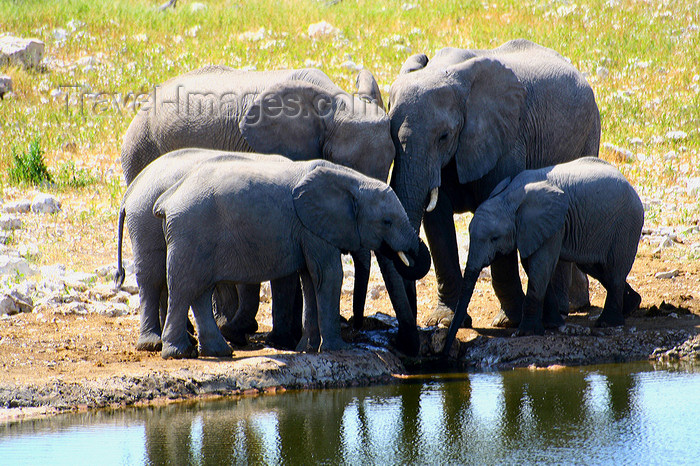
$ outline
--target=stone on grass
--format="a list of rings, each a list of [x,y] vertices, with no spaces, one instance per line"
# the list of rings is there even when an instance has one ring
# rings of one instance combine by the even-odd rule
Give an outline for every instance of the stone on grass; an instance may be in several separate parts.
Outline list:
[[[6,75],[0,75],[0,99],[2,99],[5,94],[12,91],[13,89],[13,83],[11,77],[10,77]]]
[[[193,12],[202,12],[207,10],[207,5],[202,3],[197,2],[190,4],[190,10]]]
[[[687,133],[683,131],[679,130],[675,130],[671,131],[668,131],[665,135],[666,139],[673,140],[682,140],[687,138]]]
[[[671,279],[679,275],[679,270],[677,269],[673,269],[673,270],[661,272],[656,273],[655,276],[656,279]]]
[[[20,66],[27,68],[36,68],[42,60],[45,46],[43,42],[37,39],[28,39],[11,36],[0,37],[0,67],[4,67],[9,65]]]
[[[700,192],[700,177],[692,177],[694,178],[690,178],[686,181],[687,187],[686,185],[687,193],[692,196],[697,196]]]
[[[2,254],[4,255],[0,255],[0,275],[13,275],[30,276],[37,273],[36,269],[23,258]]]
[[[308,36],[313,39],[318,39],[330,36],[336,36],[339,34],[339,30],[324,20],[320,21],[321,22],[310,24],[308,27]]]
[[[13,215],[0,215],[0,229],[5,230],[10,230],[21,229],[23,225],[21,219]]]
[[[33,302],[30,298],[15,290],[5,294],[0,298],[0,315],[12,315],[20,313],[25,313],[32,312],[33,308]]]
[[[31,211],[35,213],[53,214],[59,212],[61,209],[61,201],[57,198],[50,194],[40,193],[33,198],[31,202]]]

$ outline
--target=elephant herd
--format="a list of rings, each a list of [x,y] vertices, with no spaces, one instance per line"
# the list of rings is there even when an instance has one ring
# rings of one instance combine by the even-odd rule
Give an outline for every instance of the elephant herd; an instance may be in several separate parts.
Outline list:
[[[246,345],[246,335],[256,332],[260,282],[271,281],[273,328],[266,339],[271,346],[309,351],[338,350],[347,346],[340,336],[341,253],[351,253],[356,271],[353,304],[354,326],[361,328],[371,260],[374,250],[399,326],[395,344],[400,351],[414,356],[419,350],[415,280],[425,275],[433,262],[438,282],[439,303],[434,315],[455,315],[448,334],[447,352],[459,325],[471,325],[466,309],[480,269],[491,265],[493,287],[503,309],[497,324],[518,327],[516,334],[542,334],[545,326],[560,326],[569,308],[569,288],[579,269],[601,281],[608,294],[598,325],[623,325],[625,315],[638,306],[642,298],[625,282],[635,256],[644,213],[634,189],[615,168],[598,159],[600,119],[593,92],[581,73],[557,52],[522,39],[488,50],[441,49],[432,59],[421,53],[408,58],[391,87],[386,112],[376,79],[365,69],[358,74],[356,95],[343,92],[321,70],[243,71],[213,65],[171,79],[155,89],[148,103],[139,110],[124,136],[121,161],[128,188],[120,209],[117,284],[123,283],[122,234],[126,222],[132,244],[140,301],[140,330],[137,349],[161,352],[164,358],[231,355],[231,345]],[[460,268],[453,213],[473,212],[468,263],[463,277]],[[530,280],[524,294],[518,272],[518,253]],[[198,337],[195,341],[186,315],[191,307]],[[422,223],[430,252],[417,235]]]

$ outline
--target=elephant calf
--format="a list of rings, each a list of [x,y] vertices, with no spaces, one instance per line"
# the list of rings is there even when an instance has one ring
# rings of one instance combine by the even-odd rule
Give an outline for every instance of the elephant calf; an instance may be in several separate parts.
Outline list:
[[[140,329],[136,346],[138,350],[155,351],[161,350],[161,322],[165,317],[165,311],[161,317],[160,310],[166,310],[167,287],[166,278],[166,243],[162,226],[162,221],[153,215],[153,205],[160,196],[201,162],[215,160],[233,162],[258,160],[262,157],[270,163],[289,160],[283,157],[272,155],[261,156],[251,153],[231,152],[201,149],[181,149],[164,155],[152,162],[136,176],[127,189],[120,208],[118,232],[116,288],[120,288],[126,275],[122,265],[122,238],[124,222],[127,225],[133,249],[135,273],[139,288],[140,308]],[[224,356],[231,353],[229,346],[218,343],[212,347],[212,339],[208,339],[210,346],[201,347],[202,354]],[[220,329],[228,339],[231,334],[238,334],[237,322],[231,321]],[[288,333],[292,328],[274,329],[278,340],[293,339]],[[288,299],[273,303],[273,315],[277,306],[287,304]]]
[[[216,325],[213,319],[211,297],[213,287],[219,283],[256,283],[288,277],[296,273],[301,274],[304,297],[303,335],[299,350],[336,350],[346,346],[340,335],[339,305],[343,273],[340,259],[341,251],[355,251],[361,248],[394,252],[395,257],[426,274],[430,265],[429,253],[412,227],[397,197],[387,184],[326,161],[292,162],[229,162],[217,160],[202,162],[158,198],[152,212],[162,220],[167,247],[168,310],[162,335],[162,354],[164,358],[197,357],[186,331],[187,310],[193,306],[198,327],[207,335],[215,334]]]
[[[517,335],[544,334],[544,324],[558,326],[564,323],[556,307],[545,304],[545,295],[558,260],[572,261],[583,271],[600,281],[607,293],[603,311],[596,323],[599,327],[624,325],[624,317],[639,306],[642,297],[625,282],[634,261],[644,220],[643,206],[633,187],[613,166],[597,158],[587,157],[567,163],[521,173],[512,180],[506,179],[497,186],[486,201],[477,208],[469,227],[470,245],[459,303],[446,340],[445,351],[449,351],[459,324],[463,319],[481,269],[489,265],[499,256],[518,251],[528,277],[527,291]]]

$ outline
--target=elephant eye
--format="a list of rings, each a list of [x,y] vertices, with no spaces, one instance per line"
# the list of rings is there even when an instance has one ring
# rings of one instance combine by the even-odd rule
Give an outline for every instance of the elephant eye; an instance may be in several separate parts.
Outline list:
[[[443,135],[442,133],[438,139],[438,142],[441,143],[442,143],[446,142],[449,136],[449,134],[448,132],[444,132]]]
[[[490,242],[493,242],[491,243],[498,241],[498,237],[497,236],[494,236],[490,237]]]
[[[392,225],[392,220],[388,218],[384,218],[386,219],[383,219],[383,225],[387,227],[391,227]]]

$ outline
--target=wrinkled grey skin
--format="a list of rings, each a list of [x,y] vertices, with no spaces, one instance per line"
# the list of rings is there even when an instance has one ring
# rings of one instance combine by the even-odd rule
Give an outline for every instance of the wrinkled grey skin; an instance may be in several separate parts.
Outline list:
[[[319,160],[308,162],[202,162],[157,199],[153,208],[154,215],[163,219],[167,248],[168,309],[162,336],[162,354],[164,358],[196,357],[197,353],[188,338],[186,329],[187,311],[192,304],[198,318],[197,327],[207,329],[206,335],[215,334],[216,324],[213,317],[210,297],[215,285],[222,282],[251,283],[280,279],[300,273],[304,287],[304,331],[299,350],[338,350],[346,346],[340,336],[339,307],[342,278],[341,251],[354,251],[362,248],[376,250],[385,245],[396,251],[404,251],[413,262],[419,255],[420,241],[395,194],[386,184],[343,167]]]
[[[307,160],[321,158],[352,168],[377,179],[386,180],[394,155],[394,149],[389,134],[389,121],[384,111],[379,89],[371,73],[364,69],[357,77],[358,96],[354,97],[341,90],[321,71],[313,69],[255,72],[238,71],[224,66],[208,66],[174,78],[157,87],[148,102],[135,117],[124,136],[121,161],[126,181],[129,185],[140,171],[159,156],[173,150],[190,147],[237,151],[281,154],[294,160]],[[237,344],[246,344],[245,334],[254,332],[258,328],[255,319],[259,296],[259,285],[245,285],[235,290],[222,286],[217,289],[217,309],[227,314],[221,322],[228,327],[227,338]],[[356,326],[361,324],[371,264],[369,251],[355,251],[353,255],[355,266],[355,290],[353,303]],[[239,312],[233,320],[230,314],[237,301],[240,305]],[[285,347],[286,343],[273,341],[272,345]]]
[[[582,75],[556,52],[525,40],[514,40],[492,50],[441,49],[431,61],[423,53],[409,58],[391,88],[389,107],[392,137],[397,150],[391,185],[404,206],[415,229],[423,222],[437,276],[440,305],[454,310],[459,297],[461,280],[453,213],[474,212],[502,179],[515,176],[523,170],[542,167],[582,157],[598,155],[600,132],[599,113],[592,90]],[[517,255],[513,253],[496,260],[492,265],[492,283],[503,310],[512,324],[519,322],[524,297],[517,270]],[[562,295],[552,299],[562,311],[569,308],[566,287],[559,285]],[[426,212],[431,191],[439,187],[437,203],[431,212]],[[568,283],[566,264],[561,264],[560,280]],[[415,295],[414,284],[407,283],[407,296]]]
[[[135,273],[139,288],[140,308],[140,330],[136,346],[138,350],[161,351],[161,330],[165,317],[165,310],[167,306],[166,261],[166,245],[161,220],[153,216],[153,205],[158,198],[197,165],[205,160],[248,161],[258,160],[262,158],[271,162],[289,160],[281,156],[226,152],[200,149],[183,149],[163,155],[146,167],[132,182],[127,189],[120,208],[118,231],[118,245],[117,274],[115,282],[118,289],[122,284],[126,273],[122,266],[122,238],[124,221],[128,227],[133,252]],[[283,342],[292,338],[289,334],[293,329],[288,326],[281,326],[272,330],[273,338]],[[206,355],[220,355],[223,345],[218,350],[214,348],[200,347],[200,353]],[[232,330],[229,325],[222,325],[221,331],[227,336]],[[276,305],[286,305],[281,299],[273,305],[273,314],[279,314]]]
[[[639,306],[642,298],[625,281],[635,259],[644,218],[643,206],[635,190],[616,168],[601,159],[589,157],[550,167],[522,172],[511,181],[507,179],[496,187],[490,198],[477,208],[469,227],[470,244],[461,297],[446,340],[445,351],[449,350],[457,330],[459,319],[465,315],[477,279],[482,268],[492,264],[497,257],[518,251],[528,277],[527,291],[517,335],[544,334],[544,327],[558,327],[564,324],[561,314],[543,304],[558,260],[565,260],[576,264],[586,273],[600,281],[607,291],[603,312],[596,322],[597,326],[624,326],[624,317]]]

